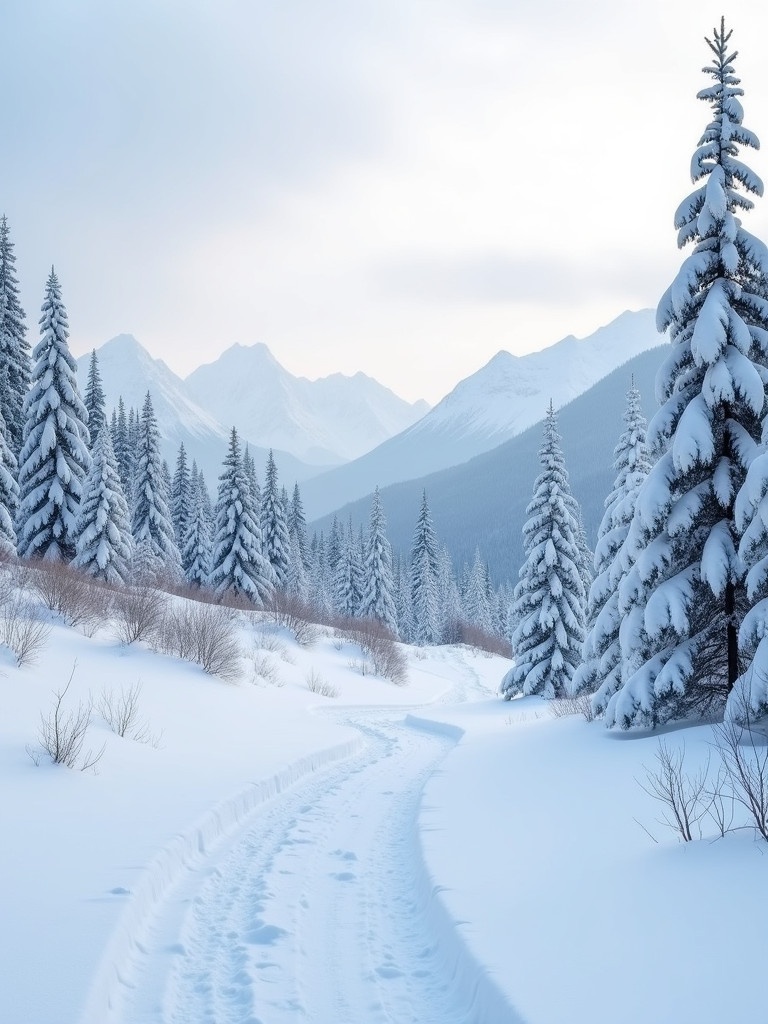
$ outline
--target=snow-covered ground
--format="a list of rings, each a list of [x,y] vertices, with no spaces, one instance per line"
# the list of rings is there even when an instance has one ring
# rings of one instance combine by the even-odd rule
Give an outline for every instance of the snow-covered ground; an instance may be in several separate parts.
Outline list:
[[[764,1000],[759,981],[768,948],[765,846],[745,830],[721,840],[681,844],[655,821],[660,810],[636,782],[653,763],[657,738],[616,736],[578,717],[553,719],[546,705],[529,698],[505,704],[493,695],[506,663],[463,648],[408,651],[410,683],[402,688],[360,671],[361,652],[327,634],[301,648],[285,630],[243,622],[243,672],[236,682],[222,682],[189,665],[136,646],[122,649],[106,628],[91,638],[58,623],[37,665],[18,670],[7,656],[0,679],[0,767],[3,831],[0,847],[0,1020],[23,1024],[282,1024],[291,1020],[325,1024],[636,1022],[761,1020]],[[88,744],[105,750],[94,774],[32,763],[24,747],[34,746],[39,720],[76,665],[68,702],[141,683],[140,711],[157,743],[120,739],[94,714]],[[703,727],[666,734],[670,745],[685,741],[687,763],[706,758],[711,731]],[[309,692],[310,675],[337,689],[336,699]]]

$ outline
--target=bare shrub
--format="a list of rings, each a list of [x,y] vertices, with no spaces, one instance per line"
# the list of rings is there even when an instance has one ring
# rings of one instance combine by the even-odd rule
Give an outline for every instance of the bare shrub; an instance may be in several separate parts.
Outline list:
[[[453,642],[466,644],[490,654],[496,654],[508,659],[513,657],[513,647],[507,639],[488,632],[475,625],[460,621],[453,624],[452,630]]]
[[[236,679],[240,674],[240,659],[242,654],[237,636],[236,621],[226,608],[211,604],[186,601],[167,607],[163,616],[158,636],[159,648],[165,652],[198,664],[208,673],[226,679]]]
[[[115,634],[122,643],[128,645],[138,641],[152,642],[158,637],[163,623],[163,615],[167,602],[166,595],[150,586],[134,586],[121,589],[116,593],[113,609]]]
[[[262,625],[255,630],[255,640],[258,647],[263,650],[275,653],[282,654],[286,649],[284,642],[273,632]]]
[[[42,750],[54,764],[61,764],[67,767],[84,771],[95,766],[101,758],[105,748],[105,744],[95,753],[90,749],[83,753],[86,734],[91,721],[92,707],[91,702],[78,702],[77,706],[70,709],[65,707],[65,700],[73,679],[76,667],[76,661],[67,683],[63,689],[55,692],[53,706],[47,714],[41,712],[41,723],[38,735]],[[27,747],[30,757],[37,763],[35,751]]]
[[[663,805],[662,817],[658,821],[678,834],[684,842],[688,842],[701,837],[700,821],[709,811],[712,801],[712,790],[708,789],[709,757],[705,766],[690,776],[684,770],[685,747],[683,743],[678,750],[672,750],[662,738],[656,750],[656,766],[652,769],[646,769],[646,781],[637,781],[645,792]]]
[[[278,671],[277,667],[268,653],[257,650],[252,650],[250,658],[252,682],[256,684],[261,683],[281,687],[285,684]]]
[[[575,697],[555,698],[549,702],[549,710],[553,717],[558,718],[566,717],[581,714],[587,722],[592,722],[594,719],[591,696],[586,694],[582,694]]]
[[[137,682],[128,688],[122,687],[119,692],[105,691],[99,699],[97,709],[107,726],[118,736],[145,743],[157,748],[160,744],[162,734],[153,734],[147,721],[141,718],[139,704],[142,688],[141,683]]]
[[[320,634],[317,624],[313,622],[314,610],[312,606],[302,601],[298,597],[276,590],[266,607],[267,614],[276,625],[286,628],[294,634],[297,644],[307,648],[317,641]]]
[[[725,772],[735,802],[745,808],[755,828],[764,840],[768,841],[768,746],[765,735],[757,732],[748,716],[743,723],[730,719],[714,727],[716,748],[722,759]]]
[[[81,627],[87,632],[93,633],[109,614],[109,590],[95,586],[91,579],[64,562],[37,560],[30,566],[32,570],[28,577],[29,585],[49,610],[60,615],[67,624],[74,627]]]
[[[342,621],[337,627],[337,633],[356,644],[370,657],[375,673],[389,679],[399,685],[404,685],[407,681],[408,662],[394,635],[386,626],[374,619],[362,618]]]
[[[34,664],[49,639],[51,631],[51,625],[41,619],[36,602],[23,592],[9,587],[4,589],[0,605],[0,642],[11,650],[16,658],[16,662],[19,667]]]
[[[305,680],[308,690],[313,693],[328,698],[336,698],[340,695],[338,689],[332,685],[313,669],[305,676]]]

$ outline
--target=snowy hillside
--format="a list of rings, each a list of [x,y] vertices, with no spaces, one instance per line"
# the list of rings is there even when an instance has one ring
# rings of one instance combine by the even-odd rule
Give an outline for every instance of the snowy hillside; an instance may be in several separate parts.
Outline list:
[[[413,479],[444,468],[457,465],[499,445],[540,420],[551,398],[557,408],[577,397],[624,362],[660,344],[653,311],[625,312],[583,340],[570,336],[544,350],[520,357],[502,351],[473,375],[465,379],[416,424],[355,461],[317,476],[304,492],[306,506],[311,516],[321,516],[372,491],[376,487]]]
[[[234,345],[225,351],[215,362],[202,366],[186,378],[185,385],[192,398],[220,421],[233,423],[243,435],[263,446],[280,448],[307,462],[326,465],[347,461],[357,457],[410,426],[429,409],[425,402],[409,404],[371,378],[359,372],[352,377],[336,374],[313,381],[292,375],[281,366],[263,343],[250,346]]]
[[[538,452],[543,432],[540,422],[505,443],[457,466],[381,489],[381,497],[388,523],[388,538],[397,552],[409,553],[423,488],[427,492],[439,541],[448,548],[459,571],[463,564],[472,562],[476,547],[488,561],[495,581],[509,579],[515,582],[522,559],[522,531],[535,477],[540,471]],[[590,543],[594,544],[596,533],[613,480],[613,451],[621,430],[627,390],[632,376],[641,393],[643,408],[648,416],[655,410],[654,383],[657,370],[668,349],[663,345],[635,357],[561,409],[558,417],[571,486],[580,504]],[[350,515],[354,524],[367,524],[372,497],[368,495],[337,511],[344,522]],[[327,532],[333,516],[325,516],[313,525]],[[308,481],[301,489],[307,495],[316,481]]]
[[[242,652],[238,674],[228,682],[140,643],[121,647],[108,617],[88,636],[55,618],[37,665],[18,668],[4,648],[0,683],[0,771],[3,805],[0,1007],[8,1024],[198,1024],[229,1021],[323,1024],[417,1020],[421,1022],[631,1024],[762,1020],[764,995],[759,983],[702,984],[701,977],[760,978],[765,956],[765,845],[747,828],[716,842],[716,822],[702,818],[693,843],[683,844],[656,820],[661,809],[637,783],[655,763],[657,737],[618,738],[578,715],[559,719],[536,697],[505,703],[493,693],[508,663],[465,647],[407,649],[409,683],[399,688],[371,673],[360,650],[323,629],[308,646],[258,614],[238,613],[233,624]],[[83,751],[103,752],[95,773],[53,765],[39,750],[37,733],[72,673],[64,709],[92,708]],[[702,726],[665,736],[673,752],[684,748],[688,770],[695,771],[712,757],[712,729]],[[137,725],[121,737],[108,727],[110,705],[137,691]],[[552,984],[553,943],[569,952],[559,958]]]
[[[220,422],[191,398],[184,383],[162,360],[156,359],[132,336],[124,334],[112,339],[96,350],[100,373],[102,377],[108,415],[122,397],[127,411],[130,407],[141,410],[146,392],[150,391],[160,432],[163,454],[173,468],[179,443],[184,441],[190,460],[194,458],[205,473],[209,487],[213,488],[220,472],[232,420]],[[290,485],[295,480],[303,481],[318,470],[287,453],[275,451],[282,480]],[[77,360],[80,389],[84,391],[91,356],[89,352]],[[260,473],[266,460],[267,449],[260,448],[245,434],[242,439],[249,442]]]

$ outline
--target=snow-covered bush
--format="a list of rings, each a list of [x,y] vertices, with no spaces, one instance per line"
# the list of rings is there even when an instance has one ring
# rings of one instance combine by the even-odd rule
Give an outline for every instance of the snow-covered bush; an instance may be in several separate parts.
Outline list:
[[[381,622],[372,618],[363,618],[339,622],[335,632],[358,646],[370,658],[374,673],[388,679],[399,685],[407,684],[408,662],[391,630]]]
[[[339,696],[339,692],[337,688],[332,685],[322,676],[313,669],[305,677],[306,686],[309,691],[318,695],[329,698],[335,698]]]
[[[158,635],[162,627],[164,611],[168,600],[165,594],[151,586],[134,586],[122,589],[116,592],[113,609],[113,626],[116,636],[126,646],[138,641],[152,642]]]
[[[163,652],[198,664],[208,673],[226,679],[236,679],[241,673],[241,658],[242,654],[237,631],[237,621],[227,609],[211,604],[187,601],[167,604],[157,636],[157,645]]]
[[[123,687],[118,691],[111,690],[103,692],[98,700],[97,709],[100,715],[109,728],[118,736],[154,746],[158,746],[160,737],[152,734],[149,723],[141,717],[139,702],[142,688],[141,683],[137,682],[129,687]]]
[[[278,626],[286,628],[292,632],[297,642],[301,647],[308,647],[315,643],[321,633],[318,625],[313,621],[313,610],[311,606],[296,596],[281,591],[275,590],[266,607],[268,618]]]
[[[33,664],[48,641],[51,631],[51,625],[41,618],[38,604],[29,594],[15,586],[11,578],[3,574],[0,584],[0,642],[14,653],[18,667]]]
[[[62,562],[37,560],[30,565],[26,577],[28,586],[50,611],[60,616],[68,626],[81,627],[89,636],[108,617],[113,593],[107,588],[97,586],[80,571]]]

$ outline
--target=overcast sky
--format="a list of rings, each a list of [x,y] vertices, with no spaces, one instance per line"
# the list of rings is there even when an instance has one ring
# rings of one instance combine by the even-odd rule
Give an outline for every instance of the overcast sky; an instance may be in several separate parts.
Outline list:
[[[689,189],[689,159],[709,116],[696,95],[708,53],[703,40],[722,13],[710,0],[296,0],[47,0],[5,0],[0,11],[2,118],[1,209],[9,218],[33,342],[47,271],[54,262],[68,309],[75,355],[127,331],[183,376],[234,343],[266,342],[288,370],[309,376],[364,370],[407,398],[435,401],[502,348],[522,355],[570,334],[584,336],[626,309],[654,306],[680,262],[671,219]],[[745,123],[768,143],[768,12],[759,0],[731,0],[727,7],[744,90]],[[768,239],[768,198],[745,221],[750,230]],[[768,180],[768,160],[764,151],[746,158]]]

